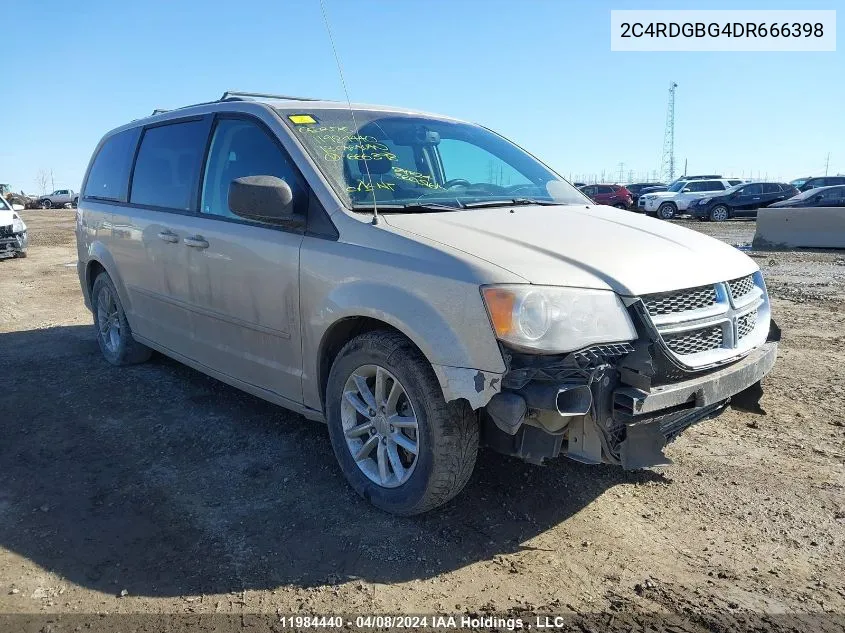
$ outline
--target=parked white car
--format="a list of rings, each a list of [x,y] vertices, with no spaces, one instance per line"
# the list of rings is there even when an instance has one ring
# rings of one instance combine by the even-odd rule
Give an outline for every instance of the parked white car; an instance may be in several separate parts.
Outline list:
[[[644,210],[646,214],[653,215],[666,220],[674,218],[678,213],[686,211],[691,201],[698,199],[714,192],[724,191],[743,182],[739,179],[720,179],[681,180],[672,184],[667,191],[650,193],[640,197],[638,207]]]
[[[15,257],[25,257],[28,244],[27,228],[17,211],[22,209],[22,205],[11,205],[0,195],[0,259]]]

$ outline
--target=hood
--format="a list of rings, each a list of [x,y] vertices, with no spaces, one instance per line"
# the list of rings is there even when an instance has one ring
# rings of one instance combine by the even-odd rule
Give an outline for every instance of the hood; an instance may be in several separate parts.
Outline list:
[[[623,295],[637,295],[686,288],[738,278],[759,270],[753,260],[733,247],[697,232],[663,221],[601,205],[544,207],[536,206],[491,208],[441,213],[393,214],[382,216],[390,226],[460,250],[511,272],[534,284],[603,289],[611,289]]]

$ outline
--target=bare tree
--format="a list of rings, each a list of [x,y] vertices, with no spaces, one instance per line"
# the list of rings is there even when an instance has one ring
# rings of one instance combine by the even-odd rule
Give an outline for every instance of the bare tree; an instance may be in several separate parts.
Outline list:
[[[51,174],[52,172],[42,168],[38,172],[36,178],[36,183],[39,188],[41,195],[47,195],[47,186],[51,179]]]

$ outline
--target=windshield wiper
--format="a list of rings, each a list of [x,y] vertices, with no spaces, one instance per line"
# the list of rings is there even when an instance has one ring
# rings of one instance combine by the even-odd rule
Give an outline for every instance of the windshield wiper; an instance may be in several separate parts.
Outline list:
[[[466,207],[466,205],[456,200],[457,205],[451,205],[436,203],[425,203],[421,202],[407,203],[386,203],[377,205],[379,212],[397,212],[407,211],[411,212],[420,211],[456,211]],[[356,211],[372,211],[374,207],[372,203],[353,203],[352,208]]]
[[[464,203],[464,208],[479,208],[504,206],[527,205],[554,206],[560,205],[564,203],[546,200],[541,200],[526,198],[511,198],[513,199],[492,200]]]

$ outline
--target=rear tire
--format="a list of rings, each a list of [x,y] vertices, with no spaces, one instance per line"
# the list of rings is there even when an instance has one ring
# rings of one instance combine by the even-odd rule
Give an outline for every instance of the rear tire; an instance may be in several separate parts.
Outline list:
[[[664,220],[671,220],[676,216],[677,212],[677,208],[675,204],[670,202],[665,202],[660,205],[657,211],[657,217]]]
[[[461,491],[471,476],[477,455],[479,436],[478,418],[464,400],[445,402],[439,383],[429,362],[408,339],[397,332],[378,330],[360,335],[345,345],[339,353],[330,371],[326,392],[326,410],[329,433],[334,452],[344,476],[355,491],[381,510],[399,515],[413,515],[428,511],[449,501]],[[397,442],[390,439],[411,426],[411,417],[415,426],[408,437],[400,437],[401,461],[394,469]],[[397,382],[401,388],[401,411],[395,401],[389,404]],[[390,425],[392,410],[402,422],[402,427]],[[404,450],[405,445],[415,447],[416,454]],[[378,388],[379,369],[382,377],[382,389]],[[365,445],[371,442],[373,447],[367,453]],[[375,407],[365,404],[372,397]],[[362,382],[367,393],[357,388]],[[380,459],[386,460],[383,472]],[[365,380],[367,373],[374,377]]]
[[[96,334],[101,351],[108,362],[116,366],[121,366],[145,362],[152,354],[152,350],[134,339],[131,330],[114,284],[106,272],[102,272],[95,280],[92,291],[92,302]]]

